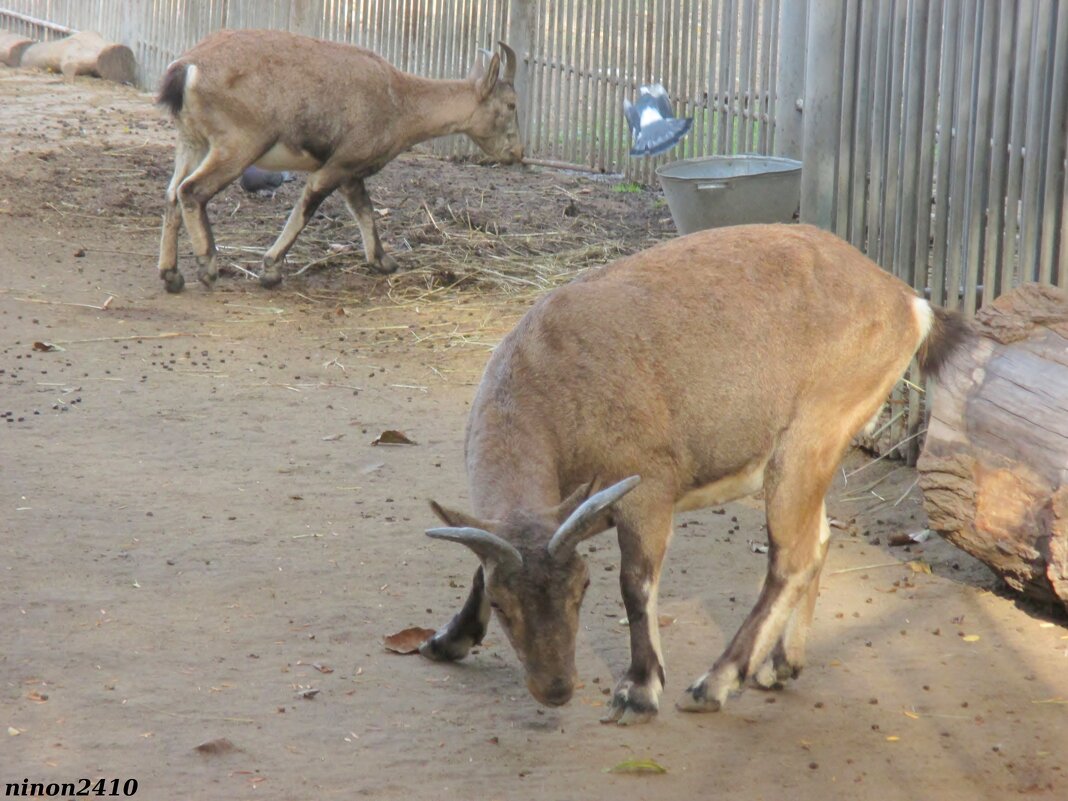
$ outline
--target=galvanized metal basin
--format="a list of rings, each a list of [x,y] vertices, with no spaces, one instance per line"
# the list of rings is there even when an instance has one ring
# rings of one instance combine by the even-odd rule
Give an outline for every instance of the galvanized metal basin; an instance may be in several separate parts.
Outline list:
[[[708,228],[750,223],[792,222],[799,205],[802,162],[785,158],[751,155],[730,156],[711,156],[677,161],[664,165],[656,170],[677,229],[682,234]]]

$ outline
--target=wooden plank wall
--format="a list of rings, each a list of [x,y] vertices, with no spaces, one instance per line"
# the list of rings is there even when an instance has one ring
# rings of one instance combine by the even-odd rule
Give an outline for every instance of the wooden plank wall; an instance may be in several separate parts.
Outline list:
[[[1065,204],[1066,87],[1068,83],[1068,4],[1050,0],[870,0],[849,0],[841,30],[842,83],[838,88],[842,129],[834,193],[833,216],[827,225],[938,303],[970,312],[1021,282],[1038,280],[1068,286],[1068,209]]]

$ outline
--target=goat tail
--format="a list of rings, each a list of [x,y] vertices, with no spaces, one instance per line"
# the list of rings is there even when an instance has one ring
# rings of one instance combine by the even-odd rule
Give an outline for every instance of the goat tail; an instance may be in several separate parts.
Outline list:
[[[180,61],[174,61],[167,69],[161,82],[159,93],[157,97],[157,103],[167,108],[176,119],[182,110],[187,76],[188,64]]]
[[[959,312],[928,304],[924,301],[918,301],[928,306],[930,316],[930,326],[926,335],[920,345],[916,355],[922,373],[928,377],[937,378],[939,373],[955,350],[962,346],[972,335],[972,330],[968,322]]]

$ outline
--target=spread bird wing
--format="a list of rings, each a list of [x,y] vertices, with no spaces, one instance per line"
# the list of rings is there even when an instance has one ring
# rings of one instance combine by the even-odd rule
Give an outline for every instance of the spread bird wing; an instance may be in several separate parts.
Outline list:
[[[678,143],[690,129],[693,122],[692,118],[677,119],[673,118],[661,120],[643,127],[640,133],[635,139],[634,146],[629,153],[635,156],[650,156],[665,152]]]

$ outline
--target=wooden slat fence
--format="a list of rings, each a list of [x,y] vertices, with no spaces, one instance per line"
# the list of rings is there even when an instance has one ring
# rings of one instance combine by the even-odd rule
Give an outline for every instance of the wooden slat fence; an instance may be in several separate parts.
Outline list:
[[[833,129],[823,139],[823,157],[834,160],[833,180],[805,187],[821,199],[803,205],[803,216],[836,231],[941,305],[970,311],[1023,281],[1045,281],[1068,287],[1068,207],[1065,203],[1066,89],[1068,85],[1068,4],[1054,0],[869,0],[813,0],[812,11],[835,16],[834,39],[819,46],[842,79],[823,91],[838,102]]]
[[[531,157],[598,172],[620,173],[633,180],[655,182],[654,167],[671,159],[712,153],[773,152],[775,132],[774,90],[781,0],[0,0],[0,25],[39,38],[54,38],[63,32],[31,22],[30,18],[74,29],[93,29],[132,48],[138,61],[140,85],[154,88],[168,63],[201,38],[220,28],[277,28],[358,44],[377,51],[401,69],[433,77],[459,77],[466,73],[480,48],[492,49],[502,37],[520,54],[521,117]],[[672,154],[654,159],[630,158],[631,136],[622,116],[622,98],[635,98],[641,83],[663,82],[681,114],[694,117],[694,130]],[[456,137],[435,147],[441,153],[473,152],[467,141]]]
[[[168,62],[211,31],[224,27],[280,28],[368,46],[403,69],[435,77],[464,75],[480,49],[504,37],[520,54],[521,116],[528,153],[534,159],[616,174],[652,184],[654,167],[670,159],[717,153],[753,152],[805,157],[802,217],[840,233],[937,302],[971,311],[1024,279],[1068,285],[1068,205],[1065,201],[1065,129],[1068,76],[1068,0],[557,0],[0,0],[0,25],[39,38],[55,38],[69,29],[94,29],[135,49],[143,87],[154,87]],[[666,84],[680,114],[694,117],[693,131],[676,150],[656,159],[633,159],[621,102],[650,81]],[[457,139],[437,146],[441,153],[469,152],[471,146]],[[798,99],[810,113],[796,113]]]
[[[806,159],[801,218],[834,230],[938,304],[971,312],[1021,282],[1040,281],[1068,287],[1068,210],[1066,202],[1066,89],[1068,85],[1068,3],[1051,0],[848,0],[812,0],[809,8],[810,30],[819,26],[821,41],[810,40],[805,103],[830,107],[833,113],[805,120]],[[916,393],[900,392],[891,405],[907,411],[889,437],[896,442],[917,429],[919,416]]]
[[[529,158],[654,183],[654,168],[668,160],[702,155],[753,152],[803,158],[801,218],[840,234],[937,303],[969,312],[1024,280],[1068,285],[1068,184],[1065,177],[1068,68],[1068,0],[461,0],[0,0],[0,26],[40,38],[55,38],[70,29],[93,29],[132,48],[139,59],[141,85],[154,88],[167,63],[206,34],[223,27],[279,28],[367,46],[405,70],[434,77],[461,77],[482,49],[503,38],[519,53],[520,114]],[[654,159],[633,159],[621,101],[652,81],[665,84],[679,114],[695,118],[692,132],[674,152]],[[921,404],[913,390],[895,396],[891,440],[913,435],[919,425]],[[471,153],[471,144],[455,136],[434,146],[441,154]]]

